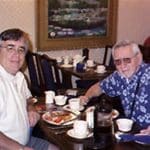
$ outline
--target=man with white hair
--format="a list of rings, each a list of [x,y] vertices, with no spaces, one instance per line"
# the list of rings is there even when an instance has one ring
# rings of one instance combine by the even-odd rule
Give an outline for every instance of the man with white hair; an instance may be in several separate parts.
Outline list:
[[[123,106],[126,117],[133,119],[137,124],[141,126],[144,130],[141,130],[141,133],[146,134],[150,134],[150,64],[143,63],[143,59],[142,54],[137,44],[133,42],[127,41],[121,41],[116,44],[112,49],[112,54],[116,68],[116,71],[115,71],[109,76],[102,81],[99,82],[92,86],[85,94],[85,95],[80,97],[82,102],[86,103],[93,97],[98,96],[104,93],[112,97],[114,97],[119,96],[121,100],[122,106]]]

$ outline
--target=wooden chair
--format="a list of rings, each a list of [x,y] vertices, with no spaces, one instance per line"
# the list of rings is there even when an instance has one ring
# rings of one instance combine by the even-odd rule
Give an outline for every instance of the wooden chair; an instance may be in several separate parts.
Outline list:
[[[87,61],[89,58],[89,49],[88,48],[84,48],[82,51],[82,56],[86,56],[85,57],[84,61]]]
[[[99,81],[97,80],[81,80],[79,79],[75,81],[76,83],[77,88],[83,89],[87,89],[95,83]],[[86,56],[85,57],[84,61],[86,62],[89,58],[89,49],[88,48],[84,48],[82,51],[82,56]]]
[[[28,51],[28,52],[25,59],[26,59],[26,62],[29,73],[30,80],[30,84],[29,87],[33,96],[41,96],[45,93],[43,93],[44,89],[44,85],[42,77],[40,71],[39,59],[39,55],[36,53],[35,53]]]
[[[114,66],[113,59],[111,53],[112,45],[106,45],[105,47],[105,51],[103,60],[102,65],[106,65],[104,66],[111,68],[113,71],[115,68],[115,64]],[[78,88],[80,88],[87,89],[97,82],[99,81],[97,80],[76,80],[77,89]]]
[[[40,59],[41,67],[42,71],[45,84],[45,89],[46,91],[51,90],[56,92],[56,87],[53,73],[52,66],[49,61],[42,56],[41,57],[41,61]]]
[[[41,56],[43,57],[42,58],[46,60],[49,64],[52,70],[53,78],[55,86],[55,90],[56,94],[63,94],[65,93],[67,89],[72,89],[72,86],[68,86],[68,85],[72,85],[70,82],[69,84],[67,83],[71,81],[71,79],[69,79],[69,76],[65,76],[67,75],[58,68],[56,59],[52,58],[45,54]],[[50,83],[47,78],[49,78],[48,72],[47,75],[45,73],[44,78],[45,76],[45,81],[48,81],[46,82],[44,83],[46,84],[50,84]],[[47,85],[47,87],[50,87],[50,85]]]
[[[102,65],[105,65],[107,67],[111,67],[109,68],[115,69],[115,64],[114,66],[113,58],[111,52],[111,50],[113,46],[111,45],[106,45],[105,47],[105,51]]]
[[[150,36],[146,38],[143,45],[147,47],[150,47]]]
[[[51,80],[46,78],[49,78],[51,76],[50,73],[46,73],[49,72],[53,73],[52,82],[53,80],[55,85],[55,90],[56,94],[68,94],[66,93],[68,89],[71,90],[76,90],[78,95],[82,94],[80,93],[85,93],[85,90],[78,88],[72,88],[72,86],[70,87],[68,83],[69,82],[71,81],[69,76],[65,76],[67,75],[65,73],[61,71],[57,65],[57,63],[56,59],[52,58],[45,54],[43,55],[42,56],[42,60],[43,58],[45,62],[46,60],[46,65],[43,67],[41,68],[45,68],[46,71],[45,75],[43,70],[43,74],[45,79],[45,84],[49,84],[46,86],[50,88],[50,84],[49,80]],[[49,68],[50,68],[51,66],[52,72],[46,70]],[[49,67],[45,67],[45,66],[49,66]]]
[[[149,63],[150,63],[150,46],[140,45],[141,44],[138,45],[143,55],[143,58],[144,62]]]
[[[143,45],[144,45],[145,49],[144,52],[143,57],[146,63],[150,63],[150,36],[146,38]]]
[[[47,60],[50,64],[52,68],[55,81],[55,82],[57,89],[63,89],[61,88],[65,89],[72,88],[72,86],[67,86],[69,85],[73,85],[71,83],[69,84],[67,83],[71,80],[67,78],[70,78],[66,76],[66,74],[59,69],[58,68],[56,59],[52,58],[45,54],[42,56],[42,57]]]
[[[41,56],[40,61],[41,68],[43,75],[45,87],[45,90],[52,90],[56,92],[57,94],[57,90],[62,88],[60,77],[58,69],[56,65],[57,65],[57,63],[55,59],[49,57],[49,56],[45,54]]]

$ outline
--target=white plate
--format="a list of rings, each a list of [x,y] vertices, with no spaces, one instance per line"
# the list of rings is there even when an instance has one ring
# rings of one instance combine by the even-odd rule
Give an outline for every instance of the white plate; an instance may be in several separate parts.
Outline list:
[[[72,129],[71,129],[67,131],[67,135],[73,138],[79,139],[83,139],[88,138],[93,136],[93,133],[87,133],[87,136],[85,137],[80,137],[74,134],[74,130]]]
[[[103,72],[100,72],[96,70],[94,71],[99,74],[103,74],[107,72],[105,69]]]
[[[96,66],[96,64],[94,64],[90,66],[88,65],[86,66],[89,68],[91,68]]]
[[[57,110],[55,111],[50,112],[52,113],[48,112],[47,112],[42,115],[42,119],[48,123],[54,125],[66,125],[71,124],[73,123],[73,119],[74,121],[77,117],[78,116],[70,112]],[[67,113],[68,115],[67,114],[65,118],[65,115],[62,115],[61,113]],[[60,113],[60,116],[59,114]]]
[[[61,66],[61,67],[68,68],[72,68],[74,66],[71,64],[64,64],[62,65]]]
[[[74,112],[74,110],[71,110],[70,106],[68,105],[66,105],[62,108],[65,110],[73,112],[72,111]],[[84,106],[80,106],[79,111],[82,111],[84,108]]]
[[[115,138],[120,141],[121,139],[120,135],[125,134],[123,132],[119,131],[118,130],[115,134]]]

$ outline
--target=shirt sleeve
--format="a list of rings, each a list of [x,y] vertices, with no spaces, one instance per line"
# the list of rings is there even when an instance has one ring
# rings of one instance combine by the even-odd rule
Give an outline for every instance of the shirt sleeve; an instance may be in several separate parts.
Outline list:
[[[0,115],[1,117],[1,112],[3,112],[4,106],[5,102],[6,104],[5,98],[6,96],[4,95],[6,95],[4,91],[4,85],[2,80],[1,79],[0,77]]]
[[[109,76],[102,81],[101,80],[100,86],[103,92],[112,97],[119,96],[121,93],[121,87],[122,83],[121,82],[120,77],[117,72],[115,72]]]
[[[32,97],[32,95],[28,87],[27,82],[24,77],[24,86],[25,96],[27,100],[29,97]]]
[[[21,92],[25,99],[29,99],[27,98],[32,97],[32,95],[28,87],[27,81],[26,80],[24,76],[20,71],[18,74],[18,82],[17,80],[19,87],[19,88],[21,91]]]

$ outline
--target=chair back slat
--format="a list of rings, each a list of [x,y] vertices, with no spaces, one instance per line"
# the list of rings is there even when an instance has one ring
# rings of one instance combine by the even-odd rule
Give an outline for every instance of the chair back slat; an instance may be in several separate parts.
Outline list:
[[[52,68],[53,74],[53,75],[57,89],[63,88],[62,87],[62,86],[60,74],[57,66],[57,62],[56,59],[52,58],[45,54],[44,53],[43,58],[44,58],[49,62]]]
[[[38,54],[30,52],[29,50],[26,56],[26,60],[27,66],[29,72],[30,82],[30,88],[31,92],[33,95],[34,96],[39,96],[43,95],[43,81],[41,77],[41,74],[39,72],[39,64],[37,60],[39,59],[38,56]]]
[[[140,49],[142,54],[143,54],[143,58],[144,62],[149,63],[150,63],[150,46],[140,45],[141,44],[138,45]]]
[[[41,61],[40,59],[41,63],[41,67],[42,71],[45,84],[45,90],[49,90],[56,91],[56,88],[54,78],[51,64],[45,57],[41,56]]]
[[[106,45],[105,47],[105,51],[104,55],[103,62],[102,64],[106,66],[108,66],[114,69],[115,67],[113,60],[112,54],[111,53],[112,45]]]

